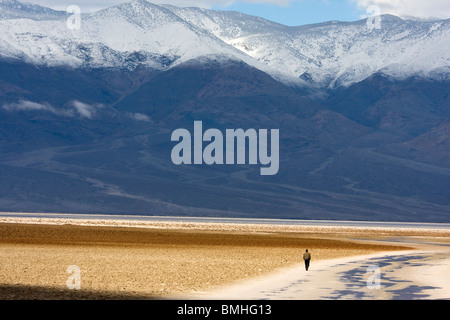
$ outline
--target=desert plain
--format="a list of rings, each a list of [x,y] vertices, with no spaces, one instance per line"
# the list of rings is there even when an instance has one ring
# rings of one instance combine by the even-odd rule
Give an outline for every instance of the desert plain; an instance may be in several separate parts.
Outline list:
[[[397,229],[243,224],[217,223],[119,221],[113,220],[0,217],[0,300],[47,299],[168,299],[206,294],[239,281],[249,281],[302,264],[302,254],[307,248],[313,256],[312,263],[341,258],[389,252],[399,252],[414,249],[408,244],[385,241],[391,238],[437,239],[448,244],[450,236],[450,230]],[[79,270],[79,289],[68,288],[68,280],[72,275],[68,270],[69,266],[77,266]]]

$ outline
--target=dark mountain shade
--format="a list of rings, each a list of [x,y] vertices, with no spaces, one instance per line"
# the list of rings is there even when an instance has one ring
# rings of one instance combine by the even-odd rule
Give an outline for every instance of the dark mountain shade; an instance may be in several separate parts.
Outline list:
[[[243,217],[450,222],[450,188],[448,83],[418,79],[396,81],[377,75],[348,88],[329,92],[326,99],[310,98],[303,89],[292,88],[241,62],[234,61],[222,62],[212,60],[206,62],[191,61],[165,71],[139,69],[134,72],[112,69],[95,69],[43,68],[4,60],[0,66],[0,211],[22,211]],[[174,129],[185,128],[192,132],[195,119],[203,121],[204,128],[231,129],[280,129],[280,170],[276,176],[263,176],[259,174],[260,165],[173,165],[170,156],[174,144],[170,138]]]

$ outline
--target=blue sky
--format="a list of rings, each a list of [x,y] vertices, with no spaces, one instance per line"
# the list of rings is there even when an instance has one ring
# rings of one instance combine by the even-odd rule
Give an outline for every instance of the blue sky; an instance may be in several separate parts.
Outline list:
[[[301,25],[335,20],[344,21],[354,21],[371,14],[366,12],[369,6],[376,6],[381,14],[387,13],[402,16],[412,16],[424,18],[436,17],[441,18],[450,18],[450,0],[147,0],[156,4],[170,4],[180,6],[193,6],[214,9],[239,11],[244,13],[258,16],[287,25]],[[66,10],[69,5],[78,5],[82,12],[92,12],[107,7],[130,1],[132,0],[18,0],[25,2],[30,2],[60,10]]]
[[[315,23],[334,20],[347,21],[353,21],[358,20],[366,13],[358,7],[356,2],[344,0],[332,0],[328,1],[320,0],[303,0],[292,2],[286,5],[280,5],[265,3],[247,3],[237,2],[229,6],[214,6],[213,9],[220,9],[233,10],[262,17],[273,21],[287,25],[294,26]]]

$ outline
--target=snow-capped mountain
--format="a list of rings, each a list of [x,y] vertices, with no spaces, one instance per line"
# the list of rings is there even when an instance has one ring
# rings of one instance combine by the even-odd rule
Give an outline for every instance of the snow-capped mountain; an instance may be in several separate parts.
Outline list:
[[[434,77],[438,74],[448,74],[450,70],[450,20],[437,21],[407,20],[388,15],[382,16],[378,28],[374,28],[367,19],[350,23],[332,22],[296,27],[288,27],[256,17],[247,16],[236,12],[213,11],[195,8],[181,8],[166,6],[180,17],[192,24],[209,31],[225,42],[263,63],[292,77],[299,77],[323,85],[334,87],[358,82],[379,71],[391,76],[404,77],[415,75]]]
[[[278,79],[310,84],[314,86],[335,88],[361,81],[378,71],[397,78],[403,78],[416,75],[432,78],[446,76],[450,71],[450,20],[423,21],[410,19],[406,20],[392,16],[383,16],[379,29],[369,27],[366,19],[351,23],[333,22],[296,27],[288,27],[264,19],[235,12],[216,11],[197,8],[183,8],[167,5],[156,5],[143,0],[136,0],[82,16],[81,28],[76,30],[66,27],[68,14],[34,5],[26,5],[14,0],[1,0],[0,5],[0,53],[2,57],[21,59],[35,64],[56,65],[68,65],[74,67],[115,67],[134,68],[140,64],[159,69],[164,69],[195,58],[210,56],[241,60],[266,72]]]
[[[159,5],[137,0],[81,16],[80,29],[68,28],[72,14],[10,0],[0,0],[0,211],[141,214],[284,218],[450,222],[450,137],[449,20],[429,21],[382,16],[380,29],[368,27],[367,20],[346,23],[333,22],[297,27],[289,27],[260,18],[239,13]],[[280,128],[280,163],[278,175],[268,178],[260,177],[258,166],[177,166],[171,162],[171,133],[178,128],[192,129],[194,120],[201,120],[205,128]]]
[[[11,19],[0,21],[1,35],[0,46],[1,56],[21,59],[37,64],[54,65],[68,65],[74,67],[121,67],[132,68],[139,64],[143,64],[153,68],[163,68],[167,64],[177,60],[184,61],[204,55],[215,54],[238,56],[239,52],[216,38],[182,20],[165,8],[156,6],[144,1],[133,1],[133,2],[109,8],[89,15],[83,16],[80,29],[72,29],[67,27],[67,18],[46,20],[32,21],[28,19]],[[8,5],[16,1],[7,1]]]
[[[11,19],[23,19],[40,20],[44,20],[59,19],[67,15],[66,12],[58,11],[48,8],[37,5],[26,3],[22,3],[18,1],[14,0],[0,0],[0,20]]]

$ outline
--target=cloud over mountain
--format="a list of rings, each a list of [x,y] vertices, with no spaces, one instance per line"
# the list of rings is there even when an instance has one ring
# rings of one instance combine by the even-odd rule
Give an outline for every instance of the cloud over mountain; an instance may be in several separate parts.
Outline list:
[[[21,100],[15,103],[6,103],[2,105],[2,108],[7,111],[13,112],[14,111],[18,112],[23,111],[32,111],[49,112],[53,114],[68,117],[73,117],[78,116],[82,118],[92,119],[97,109],[103,106],[100,104],[91,105],[75,100],[69,102],[62,108],[56,108],[48,103],[39,103],[25,100]]]
[[[407,16],[425,18],[439,18],[446,19],[450,18],[450,2],[446,0],[429,0],[425,1],[419,0],[350,0],[357,3],[359,7],[363,10],[367,9],[369,6],[374,5],[379,6],[382,14],[391,14],[399,16]]]

